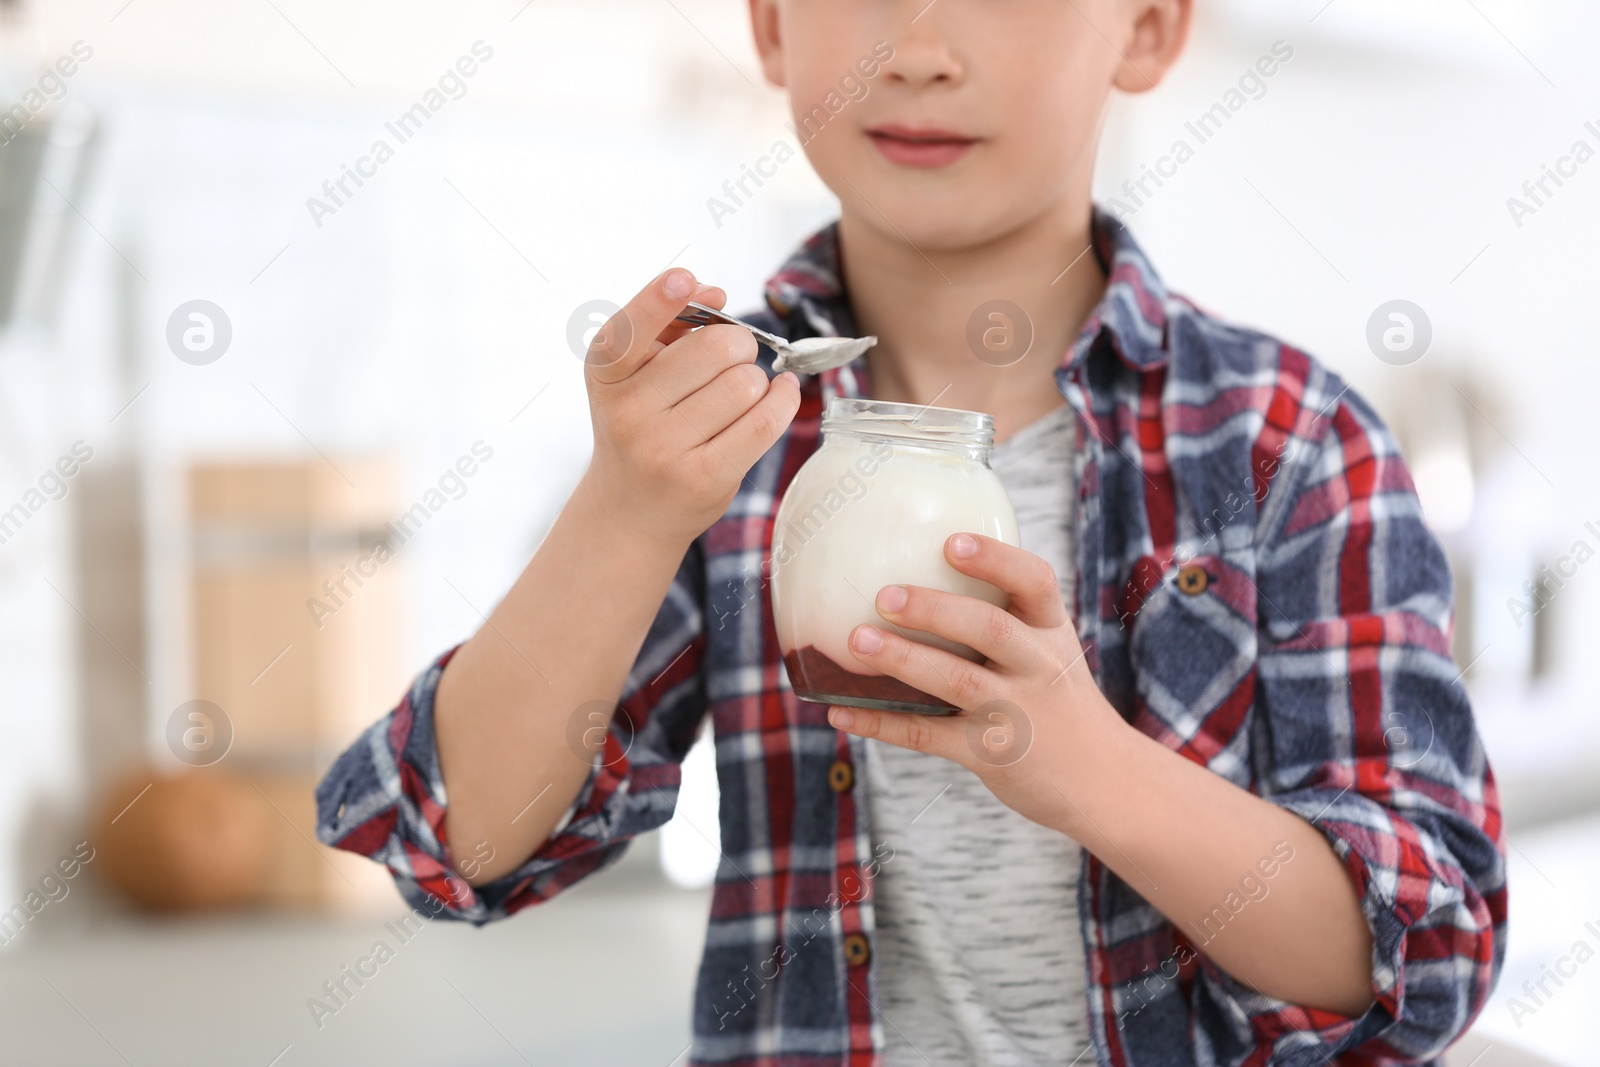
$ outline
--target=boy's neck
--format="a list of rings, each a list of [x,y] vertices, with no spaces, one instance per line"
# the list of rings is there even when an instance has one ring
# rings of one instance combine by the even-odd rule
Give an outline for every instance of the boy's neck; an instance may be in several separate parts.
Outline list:
[[[1070,198],[1060,208],[1000,238],[972,248],[918,251],[879,218],[869,219],[844,210],[839,226],[841,263],[860,333],[877,335],[880,343],[867,354],[872,392],[875,399],[986,411],[996,419],[996,439],[1000,441],[1064,403],[1053,374],[1105,289],[1106,280],[1095,255],[1090,251],[1090,208],[1087,196]],[[979,306],[999,298],[1020,306],[1032,322],[1033,341],[1026,357],[1007,367],[981,361],[968,342],[969,323]]]

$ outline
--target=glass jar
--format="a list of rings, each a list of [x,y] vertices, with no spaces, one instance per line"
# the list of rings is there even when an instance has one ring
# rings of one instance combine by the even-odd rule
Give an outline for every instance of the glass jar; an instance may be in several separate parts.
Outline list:
[[[823,443],[796,474],[777,511],[772,547],[772,601],[779,644],[793,689],[800,698],[816,702],[937,715],[953,714],[960,709],[860,662],[848,649],[849,633],[862,622],[894,629],[914,641],[943,648],[976,662],[982,658],[973,649],[925,632],[890,626],[873,605],[880,588],[890,584],[918,585],[974,597],[1005,607],[1009,599],[998,588],[957,572],[944,558],[944,541],[956,532],[980,533],[1014,546],[1019,543],[1016,517],[1003,485],[987,463],[993,439],[993,419],[984,413],[841,397],[831,400],[822,423]]]

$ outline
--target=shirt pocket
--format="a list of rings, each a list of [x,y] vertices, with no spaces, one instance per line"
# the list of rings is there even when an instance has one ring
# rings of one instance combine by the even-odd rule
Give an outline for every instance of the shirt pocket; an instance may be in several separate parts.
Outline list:
[[[1249,771],[1243,746],[1234,745],[1246,727],[1253,702],[1258,592],[1254,581],[1253,558],[1202,555],[1184,559],[1161,560],[1146,555],[1134,565],[1120,605],[1124,623],[1130,629],[1129,653],[1140,710],[1155,719],[1141,728],[1240,785],[1248,784]]]

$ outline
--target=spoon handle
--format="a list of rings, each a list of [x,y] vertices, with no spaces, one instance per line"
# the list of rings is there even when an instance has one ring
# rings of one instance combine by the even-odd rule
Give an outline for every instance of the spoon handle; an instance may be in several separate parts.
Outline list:
[[[676,316],[676,320],[699,326],[717,323],[736,325],[745,328],[776,351],[780,356],[791,347],[786,339],[774,335],[736,317],[692,301],[687,303],[685,311]]]

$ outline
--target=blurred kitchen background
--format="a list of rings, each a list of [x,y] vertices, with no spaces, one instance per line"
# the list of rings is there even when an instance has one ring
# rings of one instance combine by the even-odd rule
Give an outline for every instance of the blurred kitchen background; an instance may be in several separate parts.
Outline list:
[[[763,84],[736,0],[199,3],[195,0],[10,0],[0,8],[0,244],[0,1006],[1,1064],[673,1064],[686,1050],[691,989],[716,858],[716,786],[704,744],[692,755],[679,817],[592,884],[489,930],[430,925],[328,1016],[307,1005],[382,938],[401,905],[379,871],[312,844],[310,788],[330,760],[433,655],[470,632],[534,549],[581,472],[590,446],[578,349],[603,312],[671,263],[686,265],[751,307],[769,270],[835,210],[829,193],[798,159],[719,225],[706,201],[787,133],[782,95]],[[1580,0],[1201,0],[1192,51],[1160,92],[1116,104],[1097,176],[1175,290],[1317,353],[1363,392],[1399,432],[1459,580],[1457,651],[1501,785],[1511,839],[1512,923],[1505,975],[1454,1062],[1592,1064],[1600,1041],[1600,962],[1573,963],[1578,942],[1600,949],[1600,562],[1596,340],[1589,316],[1600,249],[1599,10]],[[472,68],[402,143],[388,129],[466,56]],[[1245,101],[1202,144],[1186,124],[1230,98]],[[1281,41],[1275,74],[1227,95]],[[324,189],[358,164],[371,174],[336,197]],[[359,163],[380,137],[398,148],[380,163]],[[1196,150],[1179,166],[1161,162],[1180,138]],[[1423,749],[1432,739],[1396,731],[1390,743]],[[1535,1001],[1523,983],[1561,973]],[[1148,166],[1169,175],[1130,194]]]

